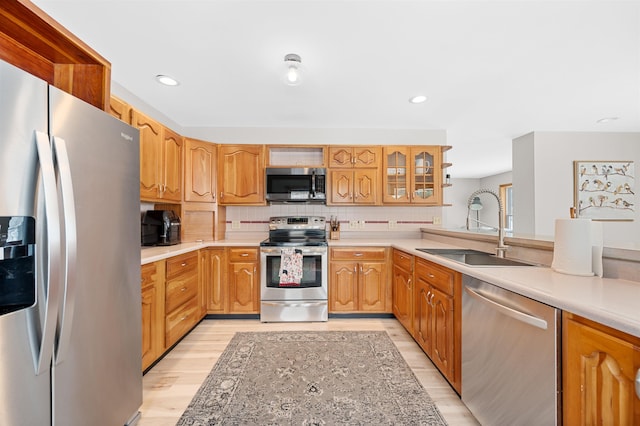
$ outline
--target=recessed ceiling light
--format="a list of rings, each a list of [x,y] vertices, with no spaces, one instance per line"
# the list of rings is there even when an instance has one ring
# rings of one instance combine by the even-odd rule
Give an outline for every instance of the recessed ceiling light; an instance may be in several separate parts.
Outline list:
[[[618,117],[604,117],[606,118],[602,118],[598,120],[597,119],[597,123],[602,124],[602,123],[606,123],[618,120],[620,118]]]
[[[165,75],[156,75],[156,80],[160,83],[164,85],[171,86],[175,86],[179,85],[179,82],[175,79],[169,76]]]
[[[427,98],[425,95],[418,95],[409,99],[409,103],[410,102],[414,104],[417,104],[425,102]]]

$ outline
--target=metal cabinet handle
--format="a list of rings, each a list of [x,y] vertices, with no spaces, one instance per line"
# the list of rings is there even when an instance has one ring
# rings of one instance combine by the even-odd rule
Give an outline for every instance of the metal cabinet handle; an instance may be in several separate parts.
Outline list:
[[[180,291],[183,292],[187,290],[187,288],[186,287],[182,287]]]
[[[435,296],[435,294],[432,294],[430,299],[429,301],[429,305],[433,307],[433,300]]]
[[[433,274],[429,273],[426,275],[430,278],[435,278],[435,276]]]
[[[240,257],[241,256],[242,257],[246,257],[250,255],[247,253],[241,253]]]
[[[187,265],[187,263],[186,262],[182,262],[181,265],[183,267]]]
[[[636,395],[639,399],[640,397],[640,369],[638,369],[636,374],[635,381],[635,389]]]
[[[363,253],[359,252],[358,253],[354,253],[354,256],[358,257],[363,256]]]

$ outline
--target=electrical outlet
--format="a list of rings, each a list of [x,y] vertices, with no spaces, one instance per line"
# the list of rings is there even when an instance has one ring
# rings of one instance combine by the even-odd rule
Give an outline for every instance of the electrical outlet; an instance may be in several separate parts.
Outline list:
[[[358,226],[358,221],[354,220],[350,220],[349,223],[349,228],[352,229],[356,229]]]
[[[435,225],[440,225],[441,223],[441,217],[439,216],[433,216],[432,219],[432,223]]]
[[[232,223],[232,229],[239,229],[241,228],[241,224],[239,220],[233,220]]]
[[[366,224],[365,220],[361,220],[357,223],[359,224],[359,228],[364,228],[365,226],[365,222]]]
[[[391,229],[395,229],[397,226],[397,221],[395,220],[389,220],[388,223],[388,228]]]

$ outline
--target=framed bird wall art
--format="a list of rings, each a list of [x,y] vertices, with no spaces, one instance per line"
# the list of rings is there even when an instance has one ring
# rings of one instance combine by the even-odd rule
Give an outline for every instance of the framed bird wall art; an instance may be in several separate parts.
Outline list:
[[[574,201],[579,217],[588,218],[595,220],[633,220],[637,207],[636,197],[634,161],[574,161]]]

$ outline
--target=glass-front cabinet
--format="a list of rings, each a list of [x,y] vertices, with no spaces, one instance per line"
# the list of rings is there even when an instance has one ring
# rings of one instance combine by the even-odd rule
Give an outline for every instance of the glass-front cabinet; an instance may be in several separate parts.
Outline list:
[[[395,204],[441,204],[442,168],[440,146],[390,146],[384,148],[383,163],[384,161],[383,202]]]

